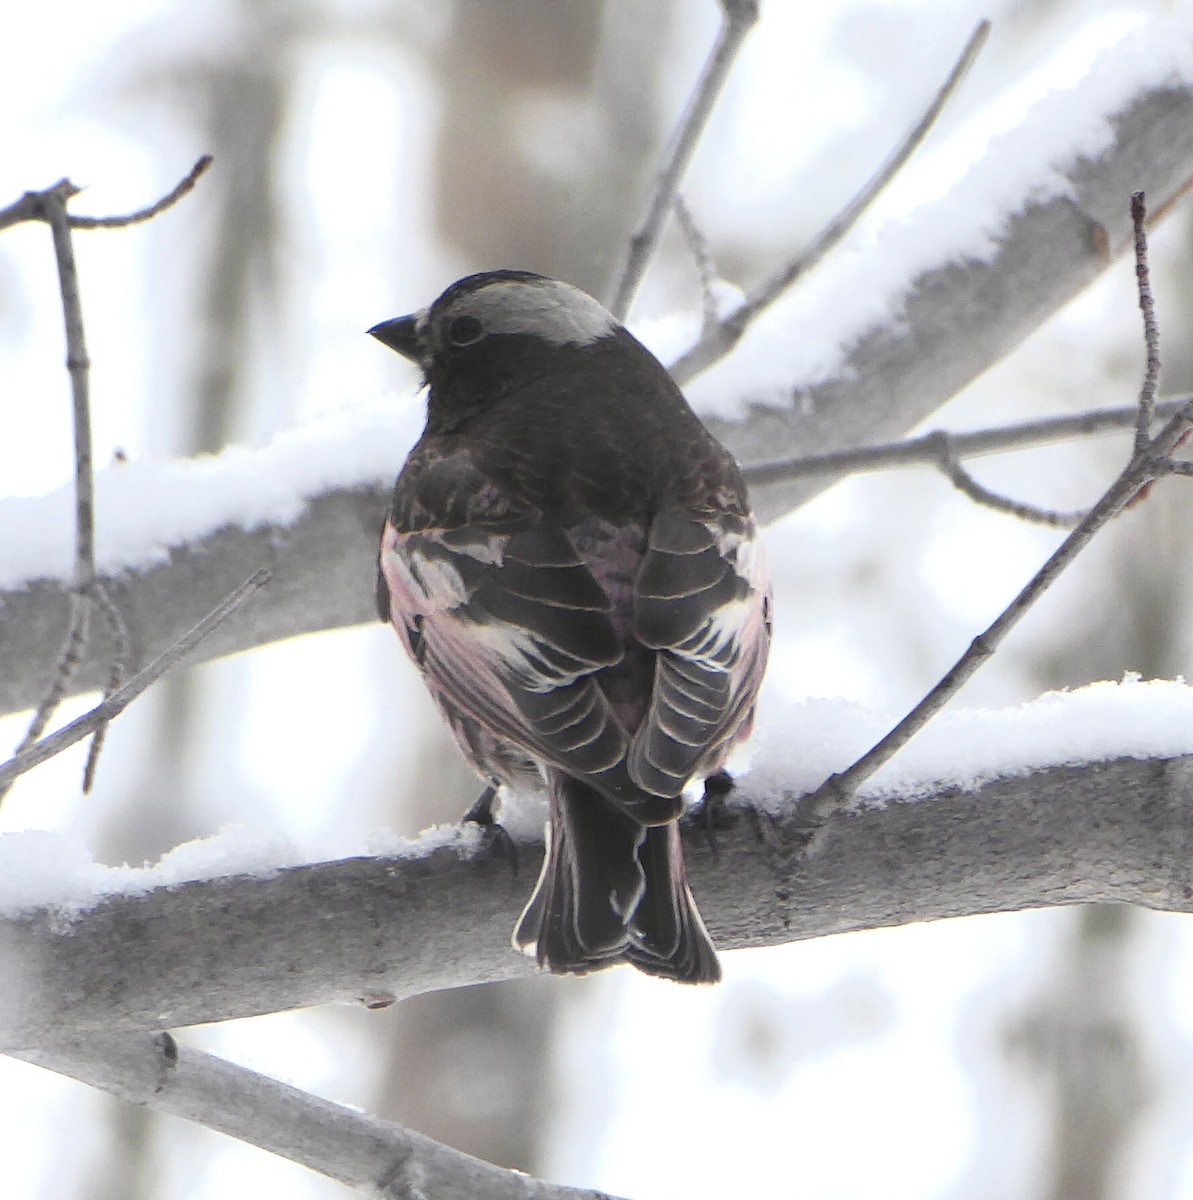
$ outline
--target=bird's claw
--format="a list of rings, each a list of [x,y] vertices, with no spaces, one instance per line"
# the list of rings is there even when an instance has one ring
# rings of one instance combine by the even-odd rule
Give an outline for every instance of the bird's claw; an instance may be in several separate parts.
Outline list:
[[[491,835],[497,845],[504,849],[510,861],[513,878],[517,880],[519,873],[519,857],[516,843],[496,819],[494,812],[494,806],[498,795],[499,785],[491,782],[482,792],[464,815],[461,823],[478,825],[487,835]]]

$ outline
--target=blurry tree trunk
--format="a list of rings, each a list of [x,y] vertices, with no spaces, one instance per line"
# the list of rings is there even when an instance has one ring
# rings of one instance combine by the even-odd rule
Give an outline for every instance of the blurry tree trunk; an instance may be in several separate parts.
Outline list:
[[[1100,1200],[1118,1195],[1116,1169],[1155,1086],[1137,1034],[1139,1019],[1132,1007],[1130,977],[1133,944],[1147,916],[1123,905],[1088,905],[1072,911],[1048,996],[1011,1023],[1021,1032],[1014,1043],[1028,1054],[1042,1090],[1051,1098],[1051,1129],[1039,1195],[1050,1200]],[[1101,602],[1090,610],[1091,626],[1074,626],[1066,639],[1060,628],[1039,671],[1041,688],[1073,687],[1120,674],[1124,663],[1147,678],[1174,678],[1190,673],[1187,615],[1193,596],[1193,575],[1185,548],[1193,512],[1193,496],[1187,488],[1158,489],[1128,526],[1108,531],[1116,543],[1107,560],[1115,565]],[[1163,349],[1166,388],[1178,390],[1190,386],[1190,354],[1179,338],[1168,338]],[[1193,296],[1168,287],[1160,313],[1161,332],[1183,328]],[[1188,279],[1189,249],[1187,244],[1170,279]]]
[[[1044,1200],[1110,1200],[1120,1193],[1118,1163],[1152,1096],[1153,1087],[1136,1033],[1138,1020],[1131,1003],[1131,961],[1134,935],[1145,916],[1127,905],[1090,904],[1074,910],[1047,993],[1014,1023],[1009,1041],[1012,1052],[1025,1056],[1049,1103],[1052,1123],[1045,1140],[1043,1173],[1036,1193]]]

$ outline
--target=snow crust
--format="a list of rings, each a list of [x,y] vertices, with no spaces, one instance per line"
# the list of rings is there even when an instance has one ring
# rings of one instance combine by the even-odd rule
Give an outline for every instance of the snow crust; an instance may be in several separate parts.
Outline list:
[[[933,160],[944,169],[922,171],[915,158],[905,170],[901,192],[908,195],[913,180],[927,184],[906,213],[866,220],[826,262],[762,314],[734,350],[685,389],[696,411],[735,420],[743,416],[749,403],[786,407],[794,390],[812,386],[841,371],[847,351],[874,328],[898,323],[910,281],[950,262],[991,262],[1008,221],[1030,204],[1073,195],[1068,175],[1076,161],[1097,159],[1114,144],[1112,118],[1149,91],[1193,82],[1193,13],[1187,12],[1141,27],[1106,50],[1093,44],[1070,43],[1041,66],[1035,77],[969,122]],[[670,358],[677,352],[680,330],[691,333],[695,320],[684,328],[669,320],[644,326],[643,340]],[[1024,91],[1034,87],[1036,102],[1025,106]]]
[[[961,166],[935,173],[930,200],[895,218],[872,222],[754,324],[735,352],[690,385],[687,393],[698,411],[732,418],[742,416],[747,403],[788,404],[794,390],[813,385],[839,370],[849,347],[876,325],[900,320],[899,299],[919,274],[953,260],[989,261],[1008,219],[1028,202],[1070,194],[1066,171],[1076,159],[1101,155],[1113,141],[1110,118],[1142,91],[1193,80],[1193,12],[1150,23],[1091,61],[1071,46],[1038,72],[1043,98],[1027,107],[1019,91],[1003,105],[1004,132],[988,113],[959,133],[942,159]],[[385,483],[393,478],[422,424],[423,407],[413,396],[346,409],[285,433],[260,450],[234,446],[217,455],[181,461],[133,461],[102,470],[96,477],[96,559],[102,573],[141,568],[166,560],[168,548],[229,526],[251,529],[300,519],[309,499],[328,490]],[[41,578],[70,578],[73,535],[73,491],[66,486],[45,496],[0,499],[0,588],[11,589]],[[635,329],[666,361],[681,351],[699,331],[696,314],[682,314],[636,323]],[[735,299],[729,284],[716,297],[722,309]],[[1075,63],[1087,70],[1074,82]]]
[[[140,867],[112,867],[96,862],[81,840],[54,831],[28,830],[0,835],[0,912],[10,913],[50,906],[68,915],[84,911],[105,896],[115,894],[137,895],[159,887],[171,887],[193,880],[242,875],[271,876],[284,867],[298,864],[300,857],[290,840],[277,834],[251,830],[242,825],[228,825],[209,838],[184,843],[166,853],[155,865]]]
[[[411,396],[345,409],[280,434],[261,449],[234,445],[217,454],[181,460],[145,460],[117,464],[96,474],[96,563],[102,573],[141,568],[166,560],[170,548],[229,526],[250,530],[268,524],[287,526],[303,516],[308,500],[330,490],[391,483],[422,427],[425,412],[421,401]],[[40,497],[14,497],[0,500],[0,588],[14,588],[33,580],[69,578],[73,568],[74,484]]]
[[[110,895],[140,895],[157,888],[170,888],[189,882],[237,876],[271,877],[283,869],[323,860],[304,853],[293,840],[274,832],[253,829],[241,824],[229,824],[214,835],[180,844],[152,865],[114,867],[95,862],[82,840],[47,830],[24,830],[0,835],[0,913],[9,914],[50,907],[66,918],[74,917]],[[444,847],[453,847],[466,858],[484,842],[479,826],[433,825],[413,839],[382,830],[370,835],[360,853],[421,860]]]
[[[1073,692],[1054,692],[1019,706],[1001,710],[965,710],[941,715],[862,790],[861,804],[874,808],[894,799],[911,800],[950,785],[972,790],[995,778],[1024,775],[1043,768],[1128,758],[1170,757],[1193,752],[1193,688],[1180,681],[1147,681],[1129,676],[1119,683],[1098,683]],[[70,918],[116,892],[131,895],[196,880],[243,875],[267,876],[308,861],[290,841],[278,835],[229,825],[214,836],[180,845],[151,867],[110,867],[95,862],[81,841],[50,831],[24,831],[0,836],[0,914],[49,907]],[[839,700],[817,699],[784,703],[772,696],[746,773],[750,795],[769,798],[775,808],[847,765],[889,729],[896,717]],[[368,853],[420,859],[446,846],[467,857],[483,842],[477,826],[439,825],[410,840],[382,831],[369,836]],[[502,809],[502,820],[516,838],[538,832],[545,812],[541,798],[511,797]]]
[[[1021,776],[1043,769],[1126,758],[1164,758],[1193,753],[1193,689],[1182,680],[1148,680],[1129,674],[1120,682],[1098,682],[1074,691],[1049,692],[1024,704],[999,710],[969,709],[942,712],[860,790],[859,800],[864,807],[879,807],[893,799],[914,799],[951,786],[973,791],[994,779]],[[903,714],[878,711],[837,699],[784,700],[772,694],[761,707],[760,727],[745,770],[751,796],[768,798],[775,806],[820,784],[829,774],[847,767],[891,729]]]

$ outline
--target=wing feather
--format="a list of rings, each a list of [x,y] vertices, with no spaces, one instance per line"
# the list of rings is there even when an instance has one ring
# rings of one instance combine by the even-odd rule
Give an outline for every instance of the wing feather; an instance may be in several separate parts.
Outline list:
[[[581,778],[593,778],[611,791],[634,790],[623,767],[630,740],[592,675],[620,661],[624,651],[610,617],[613,606],[560,526],[535,515],[505,512],[494,522],[473,511],[465,523],[443,528],[426,521],[404,520],[397,506],[383,533],[379,567],[388,596],[389,615],[455,730],[461,727],[452,710],[480,723],[490,732]],[[457,462],[424,466],[418,482],[423,493],[458,494],[441,481],[427,482],[426,475],[459,468]],[[475,749],[461,742],[467,754]]]
[[[706,514],[667,512],[654,522],[635,597],[635,626],[638,638],[658,652],[653,692],[647,717],[635,734],[628,761],[630,777],[644,789],[658,795],[677,795],[692,777],[718,769],[733,742],[747,731],[764,668],[769,641],[769,586],[752,519],[734,513]]]

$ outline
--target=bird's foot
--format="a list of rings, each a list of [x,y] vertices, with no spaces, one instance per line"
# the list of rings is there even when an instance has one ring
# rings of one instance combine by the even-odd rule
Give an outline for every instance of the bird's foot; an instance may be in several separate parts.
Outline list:
[[[720,858],[716,837],[717,824],[722,824],[725,805],[725,797],[736,787],[735,782],[728,772],[721,770],[705,778],[701,808],[706,840],[715,860]]]
[[[497,845],[503,849],[509,858],[513,875],[516,881],[519,873],[519,857],[516,843],[496,819],[494,808],[500,786],[495,783],[489,783],[461,819],[463,824],[472,823],[480,827],[487,835],[491,835]]]

